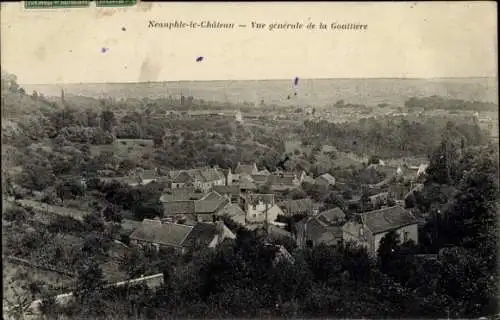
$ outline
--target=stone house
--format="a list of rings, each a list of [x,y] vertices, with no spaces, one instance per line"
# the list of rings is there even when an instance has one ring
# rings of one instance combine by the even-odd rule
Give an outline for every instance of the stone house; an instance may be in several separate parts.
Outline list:
[[[361,245],[365,246],[370,254],[376,255],[381,240],[389,231],[395,231],[400,235],[402,243],[411,240],[418,244],[418,220],[412,213],[400,206],[394,206],[359,214],[356,214],[352,220],[345,223],[342,229],[343,241],[353,241]]]
[[[159,220],[154,220],[144,219],[140,227],[135,230],[130,236],[130,241],[131,245],[151,248],[158,250],[165,248],[171,248],[181,253],[185,253],[190,249],[202,248],[203,247],[214,248],[226,239],[235,239],[236,237],[232,231],[221,221],[210,223],[199,222],[193,226],[174,223],[163,222]]]
[[[346,215],[340,208],[334,208],[322,212],[313,216],[304,218],[296,224],[294,232],[295,234],[297,245],[301,247],[318,245],[322,243],[328,245],[335,245],[342,241],[342,225],[345,221]]]

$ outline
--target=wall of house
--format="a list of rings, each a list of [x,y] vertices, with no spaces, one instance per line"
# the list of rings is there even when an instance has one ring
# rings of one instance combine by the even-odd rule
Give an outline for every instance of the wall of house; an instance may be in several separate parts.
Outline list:
[[[403,241],[404,243],[404,233],[407,232],[408,240],[412,239],[417,245],[418,243],[418,227],[417,223],[412,225],[406,226],[396,230],[396,231],[399,235],[402,243]],[[383,232],[385,233],[380,233],[375,235],[373,245],[373,252],[377,252],[379,246],[382,239],[388,232]]]
[[[186,187],[186,183],[172,183],[171,186],[172,189],[182,188]]]
[[[350,221],[345,224],[342,228],[342,239],[345,243],[346,242],[352,241],[358,243],[359,245],[367,247],[369,250],[369,231],[368,233],[365,227],[364,231],[364,235],[365,239],[362,239],[360,235],[361,224],[357,223],[353,221]]]
[[[264,222],[266,219],[266,205],[264,202],[260,201],[255,205],[256,206],[249,204],[246,205],[246,217],[248,222]],[[272,206],[268,204],[267,210],[269,210]]]
[[[233,183],[234,176],[232,172],[229,169],[228,175],[227,173],[225,184],[228,186],[232,185]]]

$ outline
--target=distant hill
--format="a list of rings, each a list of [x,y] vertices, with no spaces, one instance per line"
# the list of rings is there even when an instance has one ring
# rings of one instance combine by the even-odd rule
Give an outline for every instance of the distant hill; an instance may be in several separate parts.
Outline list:
[[[296,87],[292,80],[236,81],[207,81],[173,82],[129,83],[114,83],[46,85],[23,85],[27,92],[37,91],[47,95],[58,96],[63,88],[66,94],[94,97],[135,98],[150,98],[190,96],[208,101],[239,103],[247,102],[257,105],[263,100],[265,104],[292,105],[331,106],[338,100],[343,100],[347,103],[362,104],[373,106],[381,103],[385,103],[397,106],[403,106],[405,101],[411,97],[422,97],[435,95],[443,97],[471,101],[483,101],[498,103],[498,88],[496,78],[452,78],[448,79],[301,79]]]

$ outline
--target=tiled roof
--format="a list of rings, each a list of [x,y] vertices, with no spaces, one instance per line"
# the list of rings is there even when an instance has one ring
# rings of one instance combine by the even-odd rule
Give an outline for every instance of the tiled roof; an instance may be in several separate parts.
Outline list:
[[[217,185],[213,187],[214,188],[212,189],[220,194],[223,194],[238,195],[241,193],[239,185],[233,185],[229,186],[223,185]]]
[[[179,224],[169,223],[162,223],[159,221],[145,219],[140,227],[133,232],[130,236],[130,239],[165,245],[176,246],[182,246],[183,241],[194,227]]]
[[[224,207],[220,212],[220,215],[226,216],[230,217],[238,215],[242,215],[245,216],[245,213],[238,205],[234,204],[229,204],[225,206]]]
[[[285,214],[291,216],[291,215],[302,214],[311,214],[314,208],[313,201],[310,199],[299,199],[295,200],[290,200],[282,202],[279,205]]]
[[[200,170],[200,174],[204,179],[204,181],[209,182],[219,180],[223,180],[224,178],[224,174],[218,170],[214,168],[209,168],[211,169],[206,169]]]
[[[223,199],[224,199],[224,197],[218,193],[214,191],[210,192],[203,197],[202,200],[210,201],[219,200],[219,201]]]
[[[195,213],[201,214],[208,213],[213,213],[217,211],[219,209],[225,204],[227,200],[225,199],[216,199],[214,200],[199,200],[194,202],[195,206]]]
[[[188,187],[188,188],[169,189],[164,192],[160,198],[160,201],[165,202],[179,201],[188,200],[198,200],[202,198],[207,195],[205,193],[196,191],[195,188]]]
[[[193,181],[193,177],[189,173],[184,171],[185,172],[181,172],[173,178],[173,182],[176,183],[189,183]]]
[[[252,181],[242,180],[240,182],[240,189],[251,190],[256,190],[257,188],[257,187]]]
[[[315,243],[317,243],[321,240],[328,242],[330,240],[334,242],[342,238],[342,226],[333,226],[328,224],[323,221],[318,217],[311,218],[304,218],[300,223],[305,227],[306,233],[306,237],[311,240]]]
[[[294,174],[288,174],[278,175],[274,174],[270,176],[268,181],[273,185],[281,185],[294,186],[294,182],[295,176]]]
[[[196,242],[203,246],[208,246],[210,243],[218,233],[217,226],[213,223],[205,223],[199,222],[193,227],[191,231],[185,239],[182,244],[184,247],[193,246]]]
[[[407,210],[399,206],[390,207],[382,209],[368,212],[361,214],[365,219],[365,222],[367,226],[374,234],[379,233],[409,225],[418,223],[418,220]]]
[[[187,201],[182,201],[166,202],[163,204],[164,210],[164,214],[166,215],[187,214],[191,214],[195,212],[195,201],[185,200]]]
[[[327,210],[320,213],[317,218],[321,221],[329,224],[330,225],[336,225],[344,221],[346,217],[345,213],[339,208],[337,208],[339,207]]]
[[[271,185],[271,190],[274,192],[282,192],[293,189],[295,189],[299,186],[293,185],[288,185],[275,184]]]
[[[259,184],[264,184],[268,182],[269,176],[265,175],[263,175],[255,174],[251,176],[251,177],[254,183]]]

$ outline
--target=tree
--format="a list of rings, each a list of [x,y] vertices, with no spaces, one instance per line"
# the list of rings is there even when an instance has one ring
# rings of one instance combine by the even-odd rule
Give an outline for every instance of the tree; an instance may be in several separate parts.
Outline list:
[[[84,193],[84,189],[80,181],[67,180],[58,182],[55,187],[56,193],[57,195],[60,199],[63,204],[65,199],[70,198],[74,199],[79,196],[82,196]]]
[[[103,211],[103,215],[105,220],[114,222],[121,223],[121,222],[123,218],[121,214],[120,209],[117,205],[109,204],[111,205],[107,205]]]
[[[55,180],[55,176],[52,171],[50,163],[48,161],[44,161],[36,158],[32,160],[34,161],[27,164],[24,167],[20,177],[20,184],[24,187],[31,190],[41,191],[45,189],[53,184]]]
[[[96,211],[84,216],[84,222],[86,225],[88,230],[93,231],[93,230],[102,232],[105,228],[101,213]]]
[[[116,121],[115,116],[113,112],[109,110],[105,110],[101,112],[102,128],[105,132],[110,132],[112,131],[113,127],[116,123]]]
[[[390,231],[381,239],[377,253],[378,255],[379,269],[384,273],[389,273],[391,270],[391,263],[395,256],[395,252],[398,248],[400,244],[400,239],[399,234],[394,231]]]
[[[94,258],[84,259],[83,263],[78,267],[74,295],[81,306],[91,307],[94,313],[98,314],[103,311],[104,305],[102,299],[103,288],[105,283],[102,271],[99,265]]]

